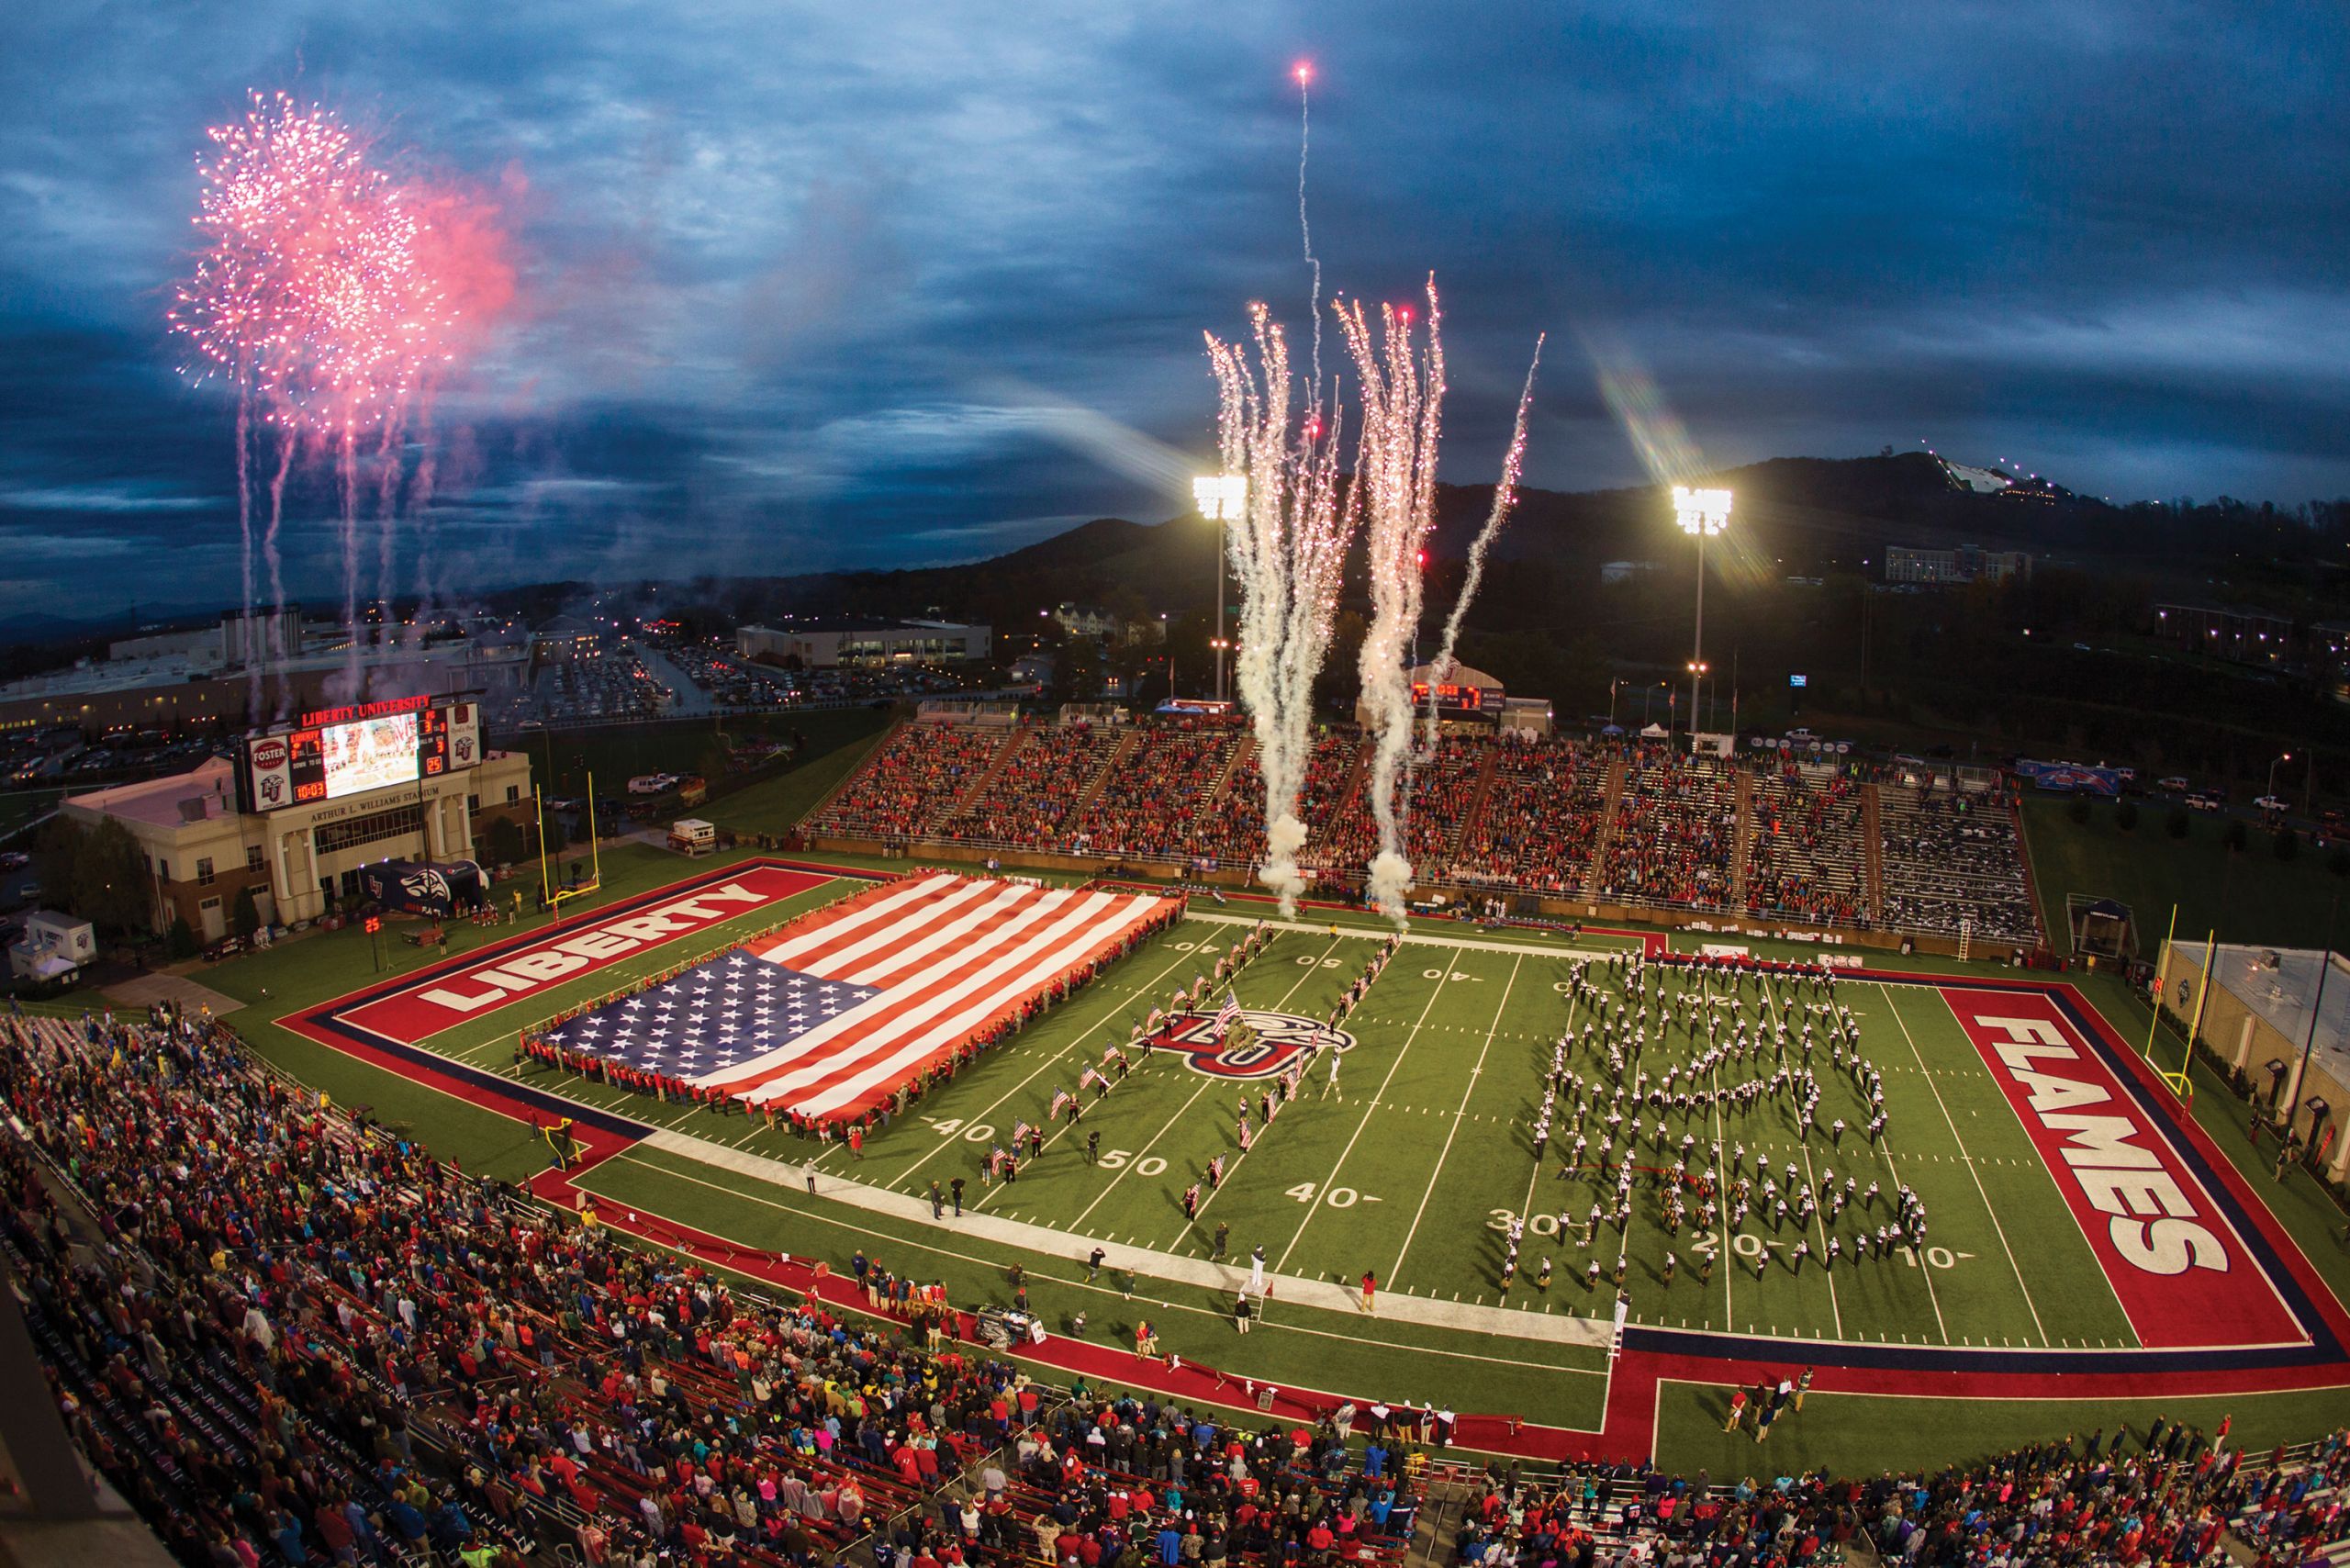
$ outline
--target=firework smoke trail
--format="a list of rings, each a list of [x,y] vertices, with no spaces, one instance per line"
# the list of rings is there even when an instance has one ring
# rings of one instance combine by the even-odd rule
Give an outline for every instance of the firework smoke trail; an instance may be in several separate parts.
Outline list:
[[[1298,211],[1304,258],[1311,271],[1312,287],[1309,314],[1313,324],[1310,401],[1318,403],[1321,393],[1322,368],[1321,360],[1323,327],[1319,313],[1322,292],[1322,274],[1319,262],[1313,252],[1307,203],[1307,174],[1310,141],[1310,84],[1313,71],[1309,62],[1300,62],[1292,72],[1299,85],[1301,115],[1300,152],[1298,169]]]
[[[1432,752],[1438,741],[1437,685],[1449,676],[1457,638],[1481,582],[1487,553],[1514,504],[1524,460],[1530,401],[1545,338],[1539,336],[1517,406],[1512,434],[1488,517],[1471,545],[1460,591],[1443,628],[1439,649],[1431,665],[1428,702],[1424,720],[1424,750]]]
[[[1371,901],[1401,926],[1413,872],[1405,857],[1398,805],[1407,784],[1413,712],[1404,653],[1420,620],[1423,596],[1422,554],[1433,523],[1433,503],[1444,379],[1439,304],[1432,274],[1427,289],[1428,340],[1424,358],[1415,342],[1410,308],[1381,308],[1381,341],[1375,347],[1360,302],[1335,306],[1361,386],[1362,424],[1358,439],[1356,482],[1362,487],[1373,617],[1360,651],[1359,672],[1374,748],[1369,787],[1380,846],[1368,869]]]
[[[276,465],[270,484],[270,509],[263,541],[263,554],[269,578],[274,613],[268,627],[269,648],[273,667],[281,668],[288,651],[285,644],[282,620],[285,603],[282,562],[278,541],[284,509],[285,493],[296,449],[296,434],[290,427],[280,427]],[[283,708],[285,689],[281,676],[279,705]]]
[[[241,547],[242,626],[249,680],[248,722],[258,723],[262,718],[263,669],[262,660],[254,655],[252,617],[256,589],[251,469],[252,415],[252,395],[249,380],[241,371],[238,380],[235,427],[236,457],[235,464]]]
[[[1228,554],[1241,596],[1235,678],[1251,717],[1265,793],[1267,857],[1259,879],[1279,896],[1284,915],[1292,915],[1304,883],[1295,860],[1308,835],[1297,812],[1311,748],[1312,686],[1327,649],[1347,549],[1358,514],[1350,486],[1343,494],[1337,476],[1338,430],[1309,404],[1301,429],[1291,435],[1292,388],[1285,336],[1260,303],[1250,310],[1256,352],[1253,364],[1247,346],[1205,339],[1220,397],[1219,441],[1225,471],[1247,476],[1248,491],[1239,526],[1226,529]]]

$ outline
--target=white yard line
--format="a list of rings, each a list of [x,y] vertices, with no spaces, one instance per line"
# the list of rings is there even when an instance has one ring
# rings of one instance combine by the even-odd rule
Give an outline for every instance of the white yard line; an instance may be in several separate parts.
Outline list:
[[[1951,1343],[1932,1279],[1934,1271],[1927,1260],[1920,1256],[1919,1263],[1936,1317],[1938,1329],[1945,1347]],[[1876,1152],[1897,1189],[1901,1184],[1886,1137]]]
[[[1561,945],[1541,946],[1463,937],[1459,938],[1408,932],[1400,935],[1404,944],[1495,952],[1516,957],[1604,958],[1627,953],[1628,948],[1590,948]],[[1335,928],[1330,924],[1302,921],[1259,920],[1254,917],[1215,913],[1194,910],[1187,912],[1186,919],[1253,926],[1262,924],[1272,930],[1328,934]],[[1339,935],[1381,939],[1393,933],[1383,928],[1361,926],[1337,926]]]
[[[1731,1282],[1737,1271],[1729,1227],[1730,1206],[1726,1196],[1730,1174],[1722,1168],[1721,1151],[1729,1141],[1722,1106],[1718,1060],[1709,1071],[1709,1082],[1714,1094],[1713,1118],[1716,1130],[1714,1164],[1717,1171],[1716,1193],[1720,1249],[1716,1260],[1722,1275],[1725,1308],[1724,1333],[1736,1333]],[[1709,1022],[1713,1019],[1711,976],[1703,978],[1700,993],[1706,1002],[1703,1014]]]
[[[1506,1010],[1507,1002],[1524,962],[1523,955],[1515,961],[1492,1025],[1488,1030],[1478,1057],[1468,1074],[1464,1091],[1442,1146],[1438,1161],[1399,1249],[1397,1258],[1385,1275],[1391,1290],[1401,1274],[1404,1262],[1431,1198],[1483,1072],[1483,1069]]]
[[[1342,1169],[1346,1159],[1377,1109],[1403,1060],[1416,1038],[1452,973],[1448,967],[1432,990],[1427,1005],[1400,1046],[1379,1089],[1366,1106],[1362,1118],[1339,1156],[1324,1185],[1325,1189]],[[1318,1202],[1309,1205],[1308,1212],[1275,1266],[1277,1271],[1283,1268],[1315,1215],[1326,1205]]]
[[[1824,1204],[1814,1204],[1812,1212],[1822,1243],[1818,1260],[1828,1282],[1836,1338],[1841,1340],[1844,1336],[1833,1268],[1830,1266],[1826,1250],[1829,1238]],[[1816,1194],[1818,1188],[1808,1149],[1807,1139],[1798,1139],[1803,1157],[1807,1183]],[[1926,1265],[1921,1258],[1921,1267]]]
[[[2032,1318],[2034,1328],[2045,1347],[2049,1339],[1999,1219],[1997,1211],[1982,1183],[1973,1158],[1967,1150],[1930,1071],[1894,1000],[1890,987],[1879,982],[1886,997],[1887,1004],[1903,1033],[1929,1088],[1943,1115],[1954,1143],[1983,1203]],[[1948,999],[1938,986],[1933,992],[1949,1010]],[[1921,1268],[1930,1268],[1930,1263],[1921,1256],[1919,1260]],[[1955,1011],[1951,1009],[1953,1022],[1957,1022]]]

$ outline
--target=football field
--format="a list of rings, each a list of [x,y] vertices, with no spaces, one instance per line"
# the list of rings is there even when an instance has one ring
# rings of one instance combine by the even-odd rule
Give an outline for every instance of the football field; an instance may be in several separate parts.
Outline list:
[[[591,1157],[562,1182],[628,1219],[843,1265],[857,1249],[950,1284],[959,1305],[1011,1300],[1010,1266],[1024,1263],[1059,1334],[1112,1344],[1147,1310],[1184,1354],[1334,1392],[1372,1391],[1526,1415],[1572,1433],[1624,1426],[1617,1349],[1651,1358],[1643,1399],[1718,1364],[1794,1360],[1843,1367],[1851,1387],[1961,1372],[2011,1380],[2214,1365],[2213,1355],[2331,1366],[2333,1305],[2234,1171],[2181,1126],[2161,1086],[2076,992],[1995,971],[1729,974],[1671,954],[1657,936],[1416,924],[1365,985],[1387,930],[1345,914],[1270,922],[1262,950],[1147,1047],[1131,1046],[1135,1027],[1230,955],[1263,906],[1205,902],[874,1130],[856,1155],[737,1108],[666,1101],[515,1056],[517,1031],[582,1012],[737,943],[748,945],[870,884],[816,868],[745,862],[315,1008],[288,1023],[322,1044],[463,1070],[476,1101],[511,1092],[532,1120],[578,1114]],[[1270,1289],[1258,1338],[1237,1341],[1228,1315],[1259,1249]],[[1927,1229],[1892,1238],[1906,1187]],[[1225,1039],[1214,1025],[1228,991],[1247,1028]],[[991,1154],[1018,1148],[1016,1180],[993,1179]],[[1639,1054],[1610,1062],[1608,1019]],[[1366,1271],[1378,1281],[1375,1316],[1356,1305]],[[592,964],[551,958],[556,937]],[[1537,1158],[1547,1082],[1551,1132]],[[1851,1049],[1831,1036],[1848,1009]]]

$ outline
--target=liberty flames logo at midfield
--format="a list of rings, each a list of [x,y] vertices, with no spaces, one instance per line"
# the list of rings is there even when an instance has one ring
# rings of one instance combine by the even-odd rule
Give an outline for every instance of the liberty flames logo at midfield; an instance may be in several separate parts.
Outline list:
[[[1299,1015],[1244,1009],[1238,1015],[1254,1037],[1241,1041],[1227,1035],[1219,1040],[1214,1010],[1194,1010],[1173,1014],[1158,1033],[1146,1042],[1150,1048],[1182,1053],[1190,1069],[1203,1075],[1237,1079],[1273,1078],[1322,1046],[1345,1053],[1356,1045],[1355,1036],[1322,1022]]]

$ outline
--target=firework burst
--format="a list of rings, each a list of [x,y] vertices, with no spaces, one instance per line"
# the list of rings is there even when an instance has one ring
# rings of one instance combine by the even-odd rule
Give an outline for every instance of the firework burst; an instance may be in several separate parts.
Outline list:
[[[374,159],[371,149],[332,112],[286,95],[252,94],[243,118],[208,129],[209,148],[196,162],[201,190],[194,224],[203,242],[168,314],[169,329],[186,342],[192,379],[226,381],[239,398],[237,462],[247,611],[253,604],[252,443],[258,425],[274,428],[278,444],[264,544],[275,603],[285,604],[276,539],[286,483],[298,444],[333,454],[341,506],[347,623],[357,626],[357,532],[362,461],[373,461],[389,593],[390,530],[401,508],[403,450],[413,436],[430,442],[420,410],[430,410],[431,385],[511,296],[512,276],[495,215],[460,190],[394,176]],[[410,478],[409,506],[423,498]],[[254,702],[262,672],[253,661]]]

